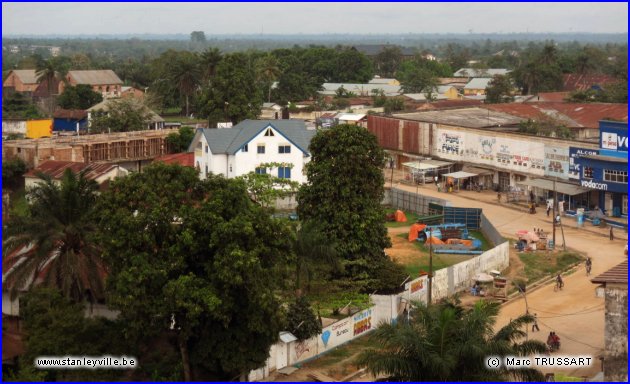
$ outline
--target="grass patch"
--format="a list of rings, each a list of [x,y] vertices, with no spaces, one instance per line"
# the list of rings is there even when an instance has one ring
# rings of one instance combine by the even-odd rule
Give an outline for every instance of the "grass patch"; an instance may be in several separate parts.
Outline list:
[[[26,193],[24,187],[10,193],[10,216],[26,216],[28,209],[28,203],[26,197]]]
[[[405,222],[391,222],[387,221],[385,222],[385,226],[389,228],[394,228],[399,227],[410,226],[415,223],[417,222],[419,216],[414,213],[410,212],[406,212],[402,211],[404,212],[407,219],[407,221]],[[396,212],[396,209],[390,208],[385,208],[385,213],[387,214],[391,214]]]
[[[553,253],[519,253],[518,255],[520,259],[525,265],[524,272],[528,282],[533,282],[547,276],[552,276],[576,263],[581,262],[584,258],[579,254],[572,252],[567,252]]]
[[[420,242],[416,241],[412,243],[417,250],[417,257],[414,257],[414,262],[409,262],[404,264],[406,272],[412,276],[418,276],[419,272],[422,271],[429,272],[429,249]],[[472,255],[448,254],[439,254],[433,253],[433,271],[449,267],[450,266],[470,259]],[[407,234],[397,234],[399,238],[407,239]]]
[[[319,312],[322,317],[341,319],[347,317],[349,314],[342,314],[337,311],[345,307],[350,303],[349,307],[362,310],[371,307],[369,295],[352,291],[342,290],[328,282],[318,288],[315,283],[310,291],[306,296],[310,303],[312,308]]]
[[[480,230],[469,230],[469,236],[471,236],[481,241],[482,244],[480,249],[483,251],[486,251],[492,248],[493,248],[493,246],[490,242],[483,234]]]

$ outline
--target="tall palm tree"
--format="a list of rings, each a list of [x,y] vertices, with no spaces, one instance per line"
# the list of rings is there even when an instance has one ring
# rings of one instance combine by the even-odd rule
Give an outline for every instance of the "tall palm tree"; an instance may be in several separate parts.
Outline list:
[[[200,58],[200,64],[202,76],[203,81],[206,86],[210,79],[214,77],[216,73],[216,69],[218,65],[222,58],[222,54],[218,48],[210,48],[201,53]]]
[[[281,74],[281,71],[278,60],[274,55],[269,54],[257,60],[257,73],[259,81],[262,81],[268,84],[268,102],[271,102],[271,91],[273,84]]]
[[[457,303],[447,303],[428,307],[421,305],[416,305],[410,322],[399,322],[395,325],[383,324],[372,335],[380,349],[369,349],[360,354],[357,361],[360,366],[366,367],[375,376],[385,376],[387,381],[504,381],[511,377],[519,380],[534,381],[541,381],[545,378],[540,371],[533,369],[508,370],[504,369],[491,370],[486,367],[485,360],[488,356],[526,356],[531,354],[546,353],[546,344],[536,340],[520,341],[526,334],[521,328],[532,322],[534,317],[527,315],[519,317],[495,333],[493,329],[499,309],[499,304],[480,301],[471,310],[465,310]]]
[[[553,43],[550,43],[545,45],[539,57],[539,62],[544,65],[551,65],[556,63],[557,61],[557,50]]]
[[[100,248],[91,240],[96,231],[93,220],[94,208],[96,200],[97,182],[85,178],[86,171],[76,174],[67,168],[59,185],[48,175],[40,174],[41,182],[29,192],[30,205],[28,215],[15,217],[5,229],[5,237],[3,243],[3,264],[5,288],[9,289],[14,297],[19,289],[28,289],[39,283],[57,288],[66,296],[77,301],[87,298],[91,302],[103,296],[105,269],[100,257]]]
[[[186,110],[186,116],[189,116],[189,99],[197,90],[199,86],[201,75],[200,69],[196,60],[196,57],[192,56],[190,57],[186,56],[179,59],[177,63],[173,68],[173,72],[171,74],[171,79],[177,86],[181,95],[185,96]]]
[[[37,62],[36,70],[37,82],[41,84],[42,82],[46,82],[48,94],[49,102],[49,113],[52,117],[54,106],[54,99],[53,94],[57,77],[57,69],[55,65],[52,60],[42,60]]]

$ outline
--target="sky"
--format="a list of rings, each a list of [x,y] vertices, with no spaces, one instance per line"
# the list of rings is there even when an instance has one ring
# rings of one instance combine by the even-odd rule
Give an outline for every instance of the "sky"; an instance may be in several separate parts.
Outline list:
[[[122,3],[2,3],[2,35],[46,35],[53,34],[76,35],[111,34],[187,34],[195,30],[202,30],[208,35],[239,34],[311,34],[340,33],[367,34],[432,33],[554,33],[577,32],[606,33],[628,33],[628,3],[372,3]]]

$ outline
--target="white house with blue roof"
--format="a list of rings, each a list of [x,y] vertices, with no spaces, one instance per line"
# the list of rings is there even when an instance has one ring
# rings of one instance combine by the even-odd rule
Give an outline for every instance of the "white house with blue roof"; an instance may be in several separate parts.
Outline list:
[[[194,152],[194,164],[200,171],[200,176],[203,180],[210,173],[223,175],[228,178],[233,178],[253,172],[270,174],[302,183],[306,182],[304,167],[310,160],[308,149],[310,142],[316,131],[312,129],[307,129],[305,121],[291,120],[244,120],[232,128],[220,129],[198,129],[189,147],[189,152]],[[261,165],[274,163],[281,164],[270,169]]]

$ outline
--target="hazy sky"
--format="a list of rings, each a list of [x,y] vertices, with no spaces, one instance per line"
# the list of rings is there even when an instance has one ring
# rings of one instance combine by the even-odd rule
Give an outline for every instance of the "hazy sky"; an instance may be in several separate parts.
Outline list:
[[[2,35],[29,34],[100,34],[145,33],[160,34],[189,33],[194,30],[203,30],[206,34],[259,33],[271,34],[370,33],[461,33],[566,32],[627,33],[628,3],[334,3],[71,3],[2,3]]]

